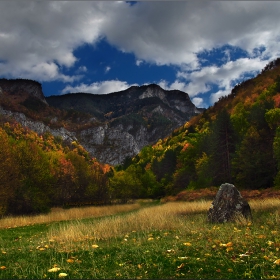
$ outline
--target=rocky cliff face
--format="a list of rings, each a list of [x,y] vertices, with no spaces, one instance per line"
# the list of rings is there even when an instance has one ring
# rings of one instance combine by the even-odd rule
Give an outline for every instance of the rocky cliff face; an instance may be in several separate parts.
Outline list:
[[[0,114],[12,117],[18,122],[40,134],[49,132],[56,136],[60,136],[67,141],[79,141],[91,155],[103,163],[114,165],[122,163],[126,158],[135,156],[144,146],[155,143],[159,139],[167,136],[175,129],[182,125],[193,116],[203,111],[195,107],[186,93],[177,90],[167,91],[155,84],[138,87],[132,87],[124,91],[101,95],[96,95],[80,93],[60,96],[44,97],[40,83],[24,80],[0,80],[0,94],[16,95],[19,99],[19,103],[24,105],[24,114],[19,105],[16,112],[10,109],[0,107]],[[49,105],[44,110],[36,111],[37,104],[33,98]],[[71,112],[71,119],[65,120],[65,116],[69,116],[65,112]],[[33,112],[27,118],[28,107]],[[64,112],[57,116],[53,112]],[[46,119],[52,119],[47,124]],[[37,119],[31,118],[35,114]]]
[[[73,141],[77,141],[76,134],[73,132],[68,131],[68,130],[63,127],[57,128],[58,129],[53,129],[46,125],[42,122],[38,121],[35,121],[25,116],[25,114],[11,111],[3,109],[4,108],[0,107],[0,115],[2,115],[7,116],[12,118],[23,126],[28,128],[34,131],[38,134],[41,135],[49,131],[52,135],[60,137],[65,141],[71,142]]]
[[[40,100],[47,105],[44,95],[42,91],[42,87],[41,84],[35,81],[23,79],[8,80],[6,79],[0,79],[0,95],[6,93],[10,95],[14,95],[21,96],[26,95],[34,97]]]

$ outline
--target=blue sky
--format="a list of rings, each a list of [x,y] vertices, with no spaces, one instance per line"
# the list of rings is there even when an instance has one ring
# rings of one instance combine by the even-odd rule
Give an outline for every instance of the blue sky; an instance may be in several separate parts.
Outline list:
[[[41,81],[45,96],[63,94],[71,92],[85,92],[103,94],[123,90],[133,85],[155,83],[166,89],[177,89],[187,92],[198,107],[209,107],[222,96],[229,94],[234,85],[259,73],[268,62],[280,56],[279,42],[280,38],[280,1],[154,1],[134,2],[112,1],[31,1],[0,1],[0,78],[26,78]]]

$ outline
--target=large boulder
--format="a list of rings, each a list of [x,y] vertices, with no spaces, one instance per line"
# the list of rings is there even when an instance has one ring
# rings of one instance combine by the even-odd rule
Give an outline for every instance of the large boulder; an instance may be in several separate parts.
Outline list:
[[[221,185],[217,193],[215,198],[212,203],[207,215],[208,217],[208,221],[214,223],[223,223],[236,220],[239,217],[244,217],[245,219],[252,220],[251,210],[249,205],[247,201],[242,197],[240,193],[234,185],[227,183]]]

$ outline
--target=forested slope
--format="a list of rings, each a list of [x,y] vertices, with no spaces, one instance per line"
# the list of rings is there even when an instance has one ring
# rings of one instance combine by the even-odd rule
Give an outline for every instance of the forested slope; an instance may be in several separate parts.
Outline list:
[[[0,215],[11,214],[30,214],[50,211],[51,206],[61,206],[108,203],[109,194],[108,185],[108,176],[111,166],[99,164],[96,160],[89,157],[89,155],[82,146],[75,142],[70,143],[64,142],[60,137],[55,137],[48,133],[41,136],[31,130],[24,128],[17,123],[10,120],[8,121],[2,117],[0,123]]]
[[[277,59],[266,66],[264,70],[256,77],[235,86],[227,97],[223,97],[211,107],[198,116],[194,117],[182,127],[173,132],[171,136],[160,140],[155,145],[145,147],[137,156],[128,161],[123,165],[117,167],[112,181],[112,186],[125,186],[128,195],[158,197],[174,194],[187,188],[192,189],[205,188],[219,185],[226,182],[232,183],[242,189],[260,189],[280,186],[280,59]]]

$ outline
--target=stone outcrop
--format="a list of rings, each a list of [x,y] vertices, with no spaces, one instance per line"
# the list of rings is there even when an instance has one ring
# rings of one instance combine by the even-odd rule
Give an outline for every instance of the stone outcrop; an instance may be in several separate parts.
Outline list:
[[[76,134],[73,132],[71,132],[62,127],[57,129],[53,129],[46,125],[42,122],[32,120],[28,118],[22,113],[12,112],[8,110],[4,110],[1,106],[0,109],[0,114],[6,116],[11,117],[16,121],[23,126],[28,128],[34,131],[40,135],[44,134],[44,133],[48,132],[55,136],[61,137],[64,141],[72,142],[73,141],[77,141]]]
[[[240,193],[234,185],[227,183],[221,185],[217,193],[215,198],[212,203],[207,215],[209,222],[216,223],[224,223],[229,221],[233,221],[239,217],[243,217],[246,219],[252,219],[250,206],[246,200],[242,197]]]
[[[81,131],[78,137],[81,143],[89,153],[95,156],[101,162],[111,163],[109,164],[114,165],[119,164],[124,161],[126,157],[131,157],[139,153],[141,149],[148,144],[146,130],[142,125],[138,128],[135,136],[131,135],[121,124],[115,127],[111,127],[107,124],[96,127]]]
[[[14,79],[9,80],[5,79],[0,79],[0,94],[2,94],[5,92],[9,94],[10,95],[21,95],[26,94],[37,98],[47,105],[48,105],[43,93],[41,84],[35,81],[23,79]]]

